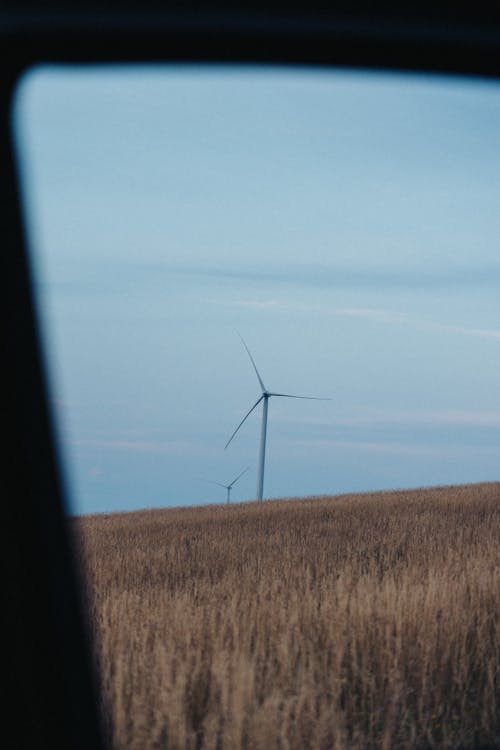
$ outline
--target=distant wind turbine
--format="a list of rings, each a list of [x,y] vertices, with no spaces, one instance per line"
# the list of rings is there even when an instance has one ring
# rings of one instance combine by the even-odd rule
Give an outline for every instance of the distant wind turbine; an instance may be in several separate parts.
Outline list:
[[[227,448],[247,418],[260,403],[262,400],[263,404],[259,456],[257,487],[257,500],[261,501],[263,497],[265,457],[267,428],[268,402],[271,396],[301,399],[312,400],[330,400],[330,399],[271,392],[267,390],[259,373],[253,358],[242,336],[238,334],[248,354],[258,379],[262,392],[260,397],[247,413],[232,434],[225,446]]]
[[[250,467],[246,467],[228,486],[223,484],[212,480],[204,480],[210,483],[215,484],[226,489],[227,493],[227,503],[230,504],[230,496],[231,490],[235,483],[248,471]]]

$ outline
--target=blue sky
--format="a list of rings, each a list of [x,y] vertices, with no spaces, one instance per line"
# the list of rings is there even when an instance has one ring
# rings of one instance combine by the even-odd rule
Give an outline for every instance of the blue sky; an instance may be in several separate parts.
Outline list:
[[[206,479],[227,483],[249,464],[250,470],[232,490],[235,502],[255,496],[260,413],[253,413],[226,452],[223,444],[259,395],[259,384],[235,330],[245,337],[268,389],[331,398],[329,402],[270,400],[265,496],[305,495],[498,479],[500,462],[500,294],[500,85],[465,79],[300,69],[176,66],[95,68],[40,68],[26,76],[19,89],[13,118],[35,283],[55,417],[72,513],[217,502],[226,496]]]

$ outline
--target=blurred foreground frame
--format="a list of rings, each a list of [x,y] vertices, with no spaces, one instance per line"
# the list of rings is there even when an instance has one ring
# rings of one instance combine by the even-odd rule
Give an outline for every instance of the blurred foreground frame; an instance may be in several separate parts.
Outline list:
[[[284,2],[152,2],[49,2],[17,2],[3,2],[0,13],[2,131],[1,135],[0,208],[2,215],[1,334],[5,380],[3,395],[3,545],[4,623],[3,660],[6,692],[4,732],[13,738],[15,748],[104,748],[85,619],[78,578],[66,530],[63,489],[47,398],[46,379],[33,306],[32,288],[15,161],[11,116],[12,100],[18,80],[32,66],[43,64],[167,63],[171,62],[288,64],[431,72],[500,78],[500,6],[488,3],[450,4],[441,1],[401,2]]]

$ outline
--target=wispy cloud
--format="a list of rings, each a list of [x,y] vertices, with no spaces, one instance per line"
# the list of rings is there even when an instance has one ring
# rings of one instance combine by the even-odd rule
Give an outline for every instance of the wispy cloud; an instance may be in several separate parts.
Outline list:
[[[411,316],[405,313],[375,308],[363,308],[354,307],[350,308],[338,308],[329,310],[332,314],[345,317],[350,317],[361,318],[375,322],[409,326],[423,330],[442,331],[440,332],[484,338],[500,340],[500,330],[479,328],[460,325],[437,322]]]
[[[348,290],[441,289],[493,286],[500,282],[500,263],[455,266],[413,267],[382,265],[369,267],[354,248],[345,248],[343,252],[352,252],[354,261],[338,259],[337,263],[305,262],[285,257],[282,250],[274,248],[266,256],[250,260],[250,250],[240,263],[223,257],[215,258],[211,264],[200,262],[200,257],[184,260],[181,254],[177,260],[133,258],[120,257],[119,265],[114,257],[106,260],[92,256],[80,258],[77,264],[66,264],[59,267],[57,277],[49,279],[41,278],[36,281],[40,291],[56,290],[61,293],[75,294],[92,292],[121,293],[124,288],[149,288],[167,284],[171,279],[177,285],[183,277],[187,280],[239,282],[257,287],[271,283],[275,288],[296,288]],[[283,260],[269,260],[273,256]]]
[[[254,282],[261,284],[266,282],[334,288],[433,288],[497,284],[500,279],[500,265],[496,264],[461,267],[436,267],[429,269],[422,267],[363,267],[361,263],[357,264],[301,262],[288,259],[284,263],[262,259],[253,264],[232,265],[226,261],[215,262],[211,265],[204,265],[196,261],[191,262],[147,263],[149,262],[134,263],[134,269],[138,268],[143,274],[186,275],[235,281]]]
[[[478,410],[426,410],[382,409],[376,410],[367,408],[362,410],[355,409],[352,415],[321,417],[311,417],[295,418],[290,415],[276,415],[274,420],[291,423],[335,428],[342,427],[376,427],[389,425],[415,427],[413,426],[471,427],[500,428],[500,411]]]
[[[441,331],[451,333],[462,335],[479,337],[480,338],[493,339],[500,340],[500,331],[493,329],[486,329],[463,326],[439,324],[434,324],[434,328]]]
[[[113,451],[140,454],[181,454],[192,453],[195,448],[194,442],[183,440],[161,441],[145,440],[105,439],[79,439],[72,442],[76,446],[92,448],[107,451]]]
[[[288,444],[304,448],[328,449],[375,455],[406,456],[437,458],[458,458],[483,455],[488,456],[500,457],[500,445],[473,446],[467,445],[436,445],[378,441],[368,441],[326,440],[290,440]]]
[[[219,304],[224,304],[257,310],[263,310],[288,311],[294,309],[300,309],[300,306],[294,306],[290,303],[282,300],[270,299],[263,299],[261,300],[253,299],[231,300],[226,301],[222,300],[211,300],[212,303]]]
[[[436,321],[414,316],[404,312],[378,308],[350,307],[333,307],[323,303],[304,303],[299,301],[284,299],[273,299],[239,298],[237,299],[211,299],[206,301],[212,304],[231,306],[263,311],[272,310],[276,312],[302,314],[318,314],[349,318],[357,318],[376,323],[394,326],[403,326],[419,330],[439,332],[448,334],[494,340],[500,340],[500,330]]]

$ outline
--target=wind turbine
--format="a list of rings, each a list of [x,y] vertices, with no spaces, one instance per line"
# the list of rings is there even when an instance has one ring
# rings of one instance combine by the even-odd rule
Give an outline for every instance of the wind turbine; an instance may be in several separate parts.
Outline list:
[[[230,504],[230,496],[231,490],[234,484],[248,471],[250,467],[248,467],[242,471],[229,485],[225,485],[221,483],[211,480],[204,480],[210,483],[215,484],[226,489],[227,491],[227,503]]]
[[[268,406],[269,399],[271,396],[311,400],[331,400],[329,399],[271,392],[267,390],[260,375],[249,349],[242,336],[238,334],[248,354],[258,379],[262,392],[263,393],[247,413],[234,431],[223,449],[227,448],[241,427],[248,417],[259,404],[263,402],[260,444],[257,485],[257,500],[261,501],[263,497],[265,457],[267,428]]]

